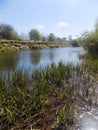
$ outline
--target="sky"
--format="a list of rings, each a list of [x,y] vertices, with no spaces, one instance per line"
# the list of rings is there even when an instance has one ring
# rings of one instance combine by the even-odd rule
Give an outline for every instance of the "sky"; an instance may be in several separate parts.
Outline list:
[[[49,33],[53,33],[58,37],[67,37],[72,34],[73,38],[78,36],[82,34],[85,30],[90,31],[94,29],[95,23],[98,17],[98,0],[0,0],[0,24],[3,23],[12,25],[14,28],[18,33],[18,34],[27,33],[32,29],[36,29],[41,33],[44,35],[48,35]]]

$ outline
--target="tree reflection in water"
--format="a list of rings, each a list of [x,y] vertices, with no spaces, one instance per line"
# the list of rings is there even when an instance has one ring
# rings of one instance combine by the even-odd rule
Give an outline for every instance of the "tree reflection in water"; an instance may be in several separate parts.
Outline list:
[[[49,53],[50,62],[51,60],[53,63],[54,57],[54,50],[52,48]]]
[[[30,53],[30,58],[32,59],[30,59],[32,64],[36,65],[40,63],[41,59],[41,54],[40,50],[38,51],[34,50],[36,51],[32,51],[31,55]]]
[[[9,70],[9,71],[14,70],[17,66],[19,60],[18,53],[14,52],[9,52],[5,53],[1,53],[0,56],[0,71],[4,71]]]

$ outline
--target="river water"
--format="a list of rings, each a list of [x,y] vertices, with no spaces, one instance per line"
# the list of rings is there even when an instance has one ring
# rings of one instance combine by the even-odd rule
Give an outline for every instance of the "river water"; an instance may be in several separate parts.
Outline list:
[[[83,54],[83,48],[79,47],[68,47],[64,48],[54,48],[44,49],[30,50],[22,51],[12,52],[0,53],[0,72],[12,71],[16,69],[30,69],[34,70],[35,68],[38,69],[39,69],[40,65],[42,67],[44,67],[52,63],[53,62],[57,64],[60,60],[61,61],[65,63],[72,63],[74,65],[80,64],[82,61],[83,60],[79,58],[79,56],[82,52]]]

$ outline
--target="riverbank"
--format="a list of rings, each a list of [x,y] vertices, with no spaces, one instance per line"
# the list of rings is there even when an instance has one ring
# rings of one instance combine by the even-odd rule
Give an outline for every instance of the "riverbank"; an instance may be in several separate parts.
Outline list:
[[[64,47],[68,46],[68,43],[58,43],[54,42],[54,43],[40,42],[25,41],[20,41],[6,40],[0,40],[0,52],[15,51],[24,50],[35,49],[50,48],[55,48]]]
[[[52,129],[56,130],[60,129],[64,129],[69,130],[71,126],[75,125],[74,119],[77,111],[81,104],[84,109],[86,104],[89,111],[90,110],[92,105],[92,104],[96,103],[95,96],[96,84],[94,80],[92,80],[90,73],[86,71],[88,69],[87,68],[79,66],[75,68],[73,68],[71,64],[67,65],[66,65],[61,62],[58,65],[54,64],[54,63],[47,67],[43,69],[36,70],[29,73],[30,72],[20,70],[18,71],[11,72],[12,76],[8,71],[7,78],[5,81],[5,76],[0,75],[0,119],[1,117],[0,124],[0,129],[3,130],[7,129],[11,130],[11,129],[15,130],[22,129],[26,130],[35,129],[43,130],[44,129],[48,130]]]
[[[96,57],[88,56],[87,58],[87,54],[84,58],[84,67],[88,68],[89,73],[95,78],[98,83],[98,56],[96,54]]]

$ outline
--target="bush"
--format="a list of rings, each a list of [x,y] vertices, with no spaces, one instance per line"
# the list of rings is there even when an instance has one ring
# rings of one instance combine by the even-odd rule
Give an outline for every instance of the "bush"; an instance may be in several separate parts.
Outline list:
[[[18,35],[11,25],[4,24],[0,24],[0,39],[12,40],[16,40],[20,38],[19,37]]]
[[[85,40],[85,48],[89,51],[87,52],[94,53],[98,54],[98,32],[92,32],[92,34],[91,32]]]

